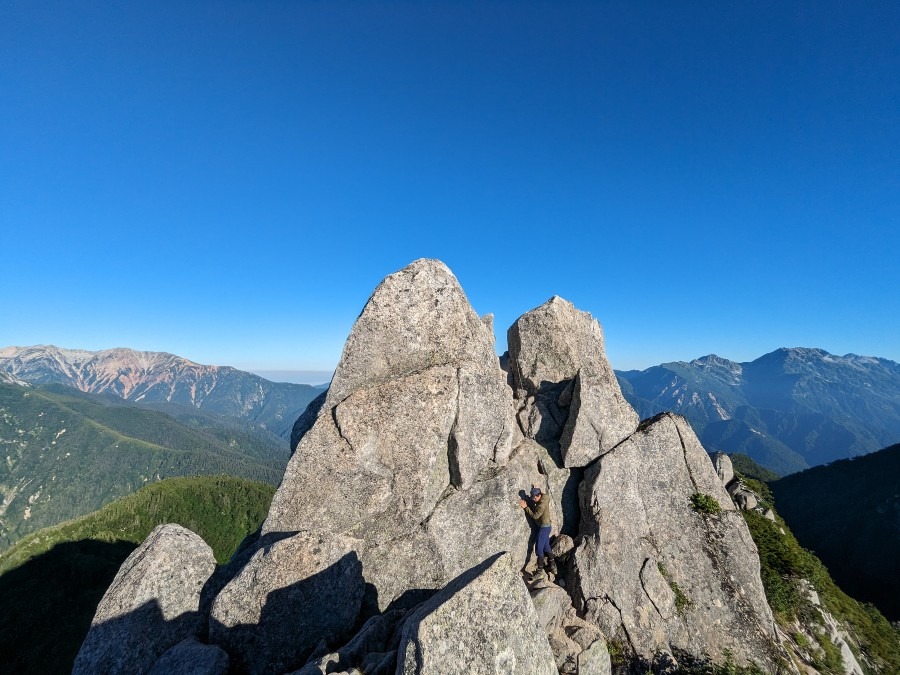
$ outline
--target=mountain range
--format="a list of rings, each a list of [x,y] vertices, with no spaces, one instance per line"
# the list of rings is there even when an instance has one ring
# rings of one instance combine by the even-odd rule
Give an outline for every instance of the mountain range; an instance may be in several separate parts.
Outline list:
[[[667,410],[684,415],[708,450],[745,454],[782,476],[828,462],[869,453],[900,441],[900,364],[887,359],[849,354],[840,357],[817,348],[781,348],[750,362],[735,362],[712,354],[687,362],[669,362],[643,370],[615,371],[622,393],[643,420]],[[198,364],[173,354],[120,348],[96,352],[39,345],[0,348],[0,383],[61,384],[87,393],[102,394],[163,412],[190,424],[234,428],[260,435],[268,442],[287,444],[294,422],[324,387],[271,382],[261,377],[229,367]]]
[[[776,512],[764,483],[737,476],[727,455],[708,456],[685,417],[668,412],[642,419],[626,400],[606,358],[602,328],[594,318],[557,296],[519,317],[508,330],[509,356],[499,363],[490,319],[476,314],[455,277],[441,261],[418,260],[380,282],[354,324],[328,391],[295,424],[293,451],[261,527],[218,569],[213,550],[200,536],[177,524],[159,525],[126,559],[100,601],[72,668],[73,675],[104,672],[172,672],[188,660],[208,673],[443,673],[703,673],[837,675],[899,672],[898,632],[880,615],[840,593],[818,561],[798,546]]]
[[[258,376],[226,366],[202,365],[169,353],[139,351],[123,348],[95,351],[59,348],[51,345],[0,348],[0,371],[10,380],[35,384],[60,384],[89,393],[109,394],[134,403],[167,411],[177,410],[174,406],[188,407],[237,419],[271,433],[287,442],[294,422],[311,400],[320,393],[321,388],[303,384],[275,383]]]
[[[179,419],[159,411],[145,409],[113,396],[86,393],[57,384],[27,385],[0,383],[0,508],[0,551],[32,531],[93,511],[116,498],[125,496],[148,484],[172,476],[226,474],[277,484],[289,455],[287,444],[222,422],[228,418],[201,414]]]
[[[616,371],[623,394],[643,419],[666,410],[685,415],[707,450],[746,454],[765,467],[783,475],[836,460],[873,452],[900,440],[900,364],[886,359],[848,354],[840,357],[816,348],[781,348],[750,362],[737,363],[711,354],[688,362],[670,362],[639,371]]]

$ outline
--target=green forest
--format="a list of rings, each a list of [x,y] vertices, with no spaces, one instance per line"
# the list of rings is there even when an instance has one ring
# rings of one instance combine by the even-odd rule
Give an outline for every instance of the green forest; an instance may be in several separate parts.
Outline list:
[[[104,505],[156,481],[175,476],[227,474],[278,485],[288,458],[288,449],[236,429],[212,429],[188,426],[166,414],[127,405],[109,405],[101,398],[58,387],[46,388],[0,384],[0,535],[0,552],[30,532],[97,510]]]
[[[859,661],[873,665],[876,673],[900,673],[900,633],[875,606],[852,599],[836,584],[826,567],[816,555],[802,547],[775,508],[776,501],[767,483],[743,475],[744,482],[760,496],[762,505],[775,510],[775,521],[770,520],[755,511],[742,511],[759,553],[762,579],[767,599],[779,624],[786,633],[792,636],[798,647],[816,655],[813,664],[822,674],[844,675],[843,663],[839,650],[829,639],[816,610],[804,587],[805,582],[809,582],[818,594],[823,607],[849,628],[856,643]],[[805,636],[797,632],[798,623],[813,628],[813,637],[819,648],[810,649]]]
[[[804,546],[815,551],[827,566],[841,587],[854,596],[877,605],[891,620],[900,621],[900,486],[900,444],[864,456],[839,461],[786,477],[770,484],[778,503],[780,511]]]

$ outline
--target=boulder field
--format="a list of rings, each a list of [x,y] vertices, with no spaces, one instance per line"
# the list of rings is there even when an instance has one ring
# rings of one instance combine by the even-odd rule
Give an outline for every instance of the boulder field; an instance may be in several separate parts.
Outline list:
[[[758,554],[746,526],[699,441],[682,418],[667,413],[642,422],[623,396],[606,356],[600,322],[557,296],[520,317],[508,331],[509,352],[497,358],[491,316],[478,317],[451,271],[440,261],[421,259],[382,280],[354,324],[330,386],[296,422],[292,436],[293,453],[261,531],[241,546],[230,563],[217,569],[207,546],[184,528],[162,525],[128,558],[101,602],[76,663],[75,673],[403,674],[542,673],[678,672],[682,665],[727,661],[775,673],[785,659],[763,591]],[[551,502],[557,574],[535,570],[533,525],[518,503],[536,484]],[[720,509],[697,510],[697,498]]]

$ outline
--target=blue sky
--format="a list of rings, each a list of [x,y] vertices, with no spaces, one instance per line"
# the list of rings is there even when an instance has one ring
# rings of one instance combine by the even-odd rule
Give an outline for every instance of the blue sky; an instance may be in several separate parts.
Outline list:
[[[0,4],[0,289],[0,346],[45,343],[92,349],[122,346],[177,353],[197,361],[258,370],[326,370],[334,367],[352,323],[379,279],[419,257],[438,257],[453,269],[478,313],[494,312],[500,348],[515,317],[558,293],[602,321],[612,364],[622,370],[713,353],[745,361],[781,346],[809,346],[900,359],[900,39],[900,5],[894,2],[591,2],[8,2]]]

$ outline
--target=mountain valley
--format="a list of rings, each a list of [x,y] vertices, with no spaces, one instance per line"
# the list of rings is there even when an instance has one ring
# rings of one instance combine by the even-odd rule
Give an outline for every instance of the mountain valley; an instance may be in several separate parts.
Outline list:
[[[31,386],[0,384],[0,551],[28,533],[93,511],[152,482],[171,476],[225,474],[277,484],[288,457],[288,449],[283,442],[218,422],[203,413],[179,420],[168,414],[135,406],[117,398],[88,394],[59,385]]]

